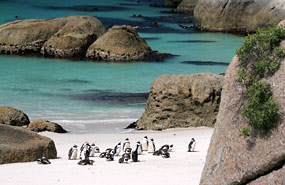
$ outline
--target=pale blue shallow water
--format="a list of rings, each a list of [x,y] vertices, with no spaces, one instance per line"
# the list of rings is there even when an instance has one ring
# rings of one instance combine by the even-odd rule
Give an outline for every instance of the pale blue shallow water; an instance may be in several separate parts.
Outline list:
[[[162,52],[167,52],[177,55],[161,62],[102,63],[85,61],[74,61],[63,59],[55,59],[36,57],[0,55],[0,106],[10,106],[23,110],[31,119],[42,118],[60,123],[68,130],[75,133],[112,131],[122,131],[125,126],[139,118],[144,111],[145,101],[123,101],[121,99],[141,93],[148,93],[153,81],[163,74],[188,74],[206,72],[210,72],[218,74],[226,71],[227,65],[196,65],[180,63],[184,61],[209,61],[230,63],[235,51],[245,38],[229,34],[196,32],[192,30],[185,30],[179,27],[177,23],[159,22],[159,26],[164,26],[170,30],[164,29],[156,31],[139,31],[140,36],[147,39],[148,44],[155,50]],[[15,0],[11,1],[0,0],[0,24],[17,19],[36,18],[49,18],[72,15],[92,15],[100,18],[106,27],[116,23],[141,26],[140,22],[144,22],[143,18],[132,18],[133,13],[151,17],[160,16],[168,16],[159,12],[166,9],[149,7],[149,2],[142,2],[137,7],[137,1],[123,1],[115,0],[93,1],[89,0],[79,1],[58,1],[52,0],[39,2],[34,0],[26,1]],[[73,7],[83,5],[101,6],[102,11],[95,12],[79,10]],[[109,11],[111,6],[116,6],[115,11]],[[109,96],[116,96],[110,100]],[[188,40],[193,42],[180,42]]]

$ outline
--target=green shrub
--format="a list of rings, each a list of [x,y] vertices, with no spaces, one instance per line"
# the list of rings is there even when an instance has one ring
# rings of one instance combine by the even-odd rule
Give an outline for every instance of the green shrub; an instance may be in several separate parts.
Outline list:
[[[255,34],[247,36],[242,47],[237,50],[237,54],[239,58],[239,68],[237,72],[238,77],[236,81],[246,87],[246,96],[247,100],[246,103],[242,109],[241,113],[246,119],[250,127],[256,129],[262,133],[266,133],[276,125],[279,111],[279,103],[274,100],[270,84],[259,81],[263,78],[271,76],[279,69],[281,62],[285,57],[285,51],[280,46],[280,42],[285,39],[285,29],[277,26],[273,26],[265,29],[259,29]],[[247,127],[240,130],[240,134],[243,136],[249,136],[249,130]]]

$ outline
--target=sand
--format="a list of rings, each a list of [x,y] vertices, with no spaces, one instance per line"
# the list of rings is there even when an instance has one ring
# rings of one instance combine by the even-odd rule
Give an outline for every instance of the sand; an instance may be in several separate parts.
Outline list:
[[[200,127],[202,128],[172,129],[161,131],[132,131],[121,133],[71,134],[73,133],[60,134],[48,132],[39,133],[54,140],[58,154],[58,159],[52,159],[50,165],[41,165],[36,162],[17,163],[0,165],[0,184],[3,185],[59,185],[83,185],[87,184],[108,185],[178,185],[198,185],[206,157],[208,147],[213,130],[212,128]],[[107,148],[115,146],[119,141],[123,142],[125,138],[129,137],[132,147],[135,147],[136,141],[141,141],[144,136],[154,139],[155,144],[157,148],[165,144],[174,144],[174,151],[170,153],[171,157],[167,159],[160,156],[154,156],[145,152],[143,155],[139,155],[140,162],[135,163],[130,161],[128,164],[118,164],[119,157],[115,157],[114,161],[108,162],[104,159],[97,156],[90,158],[96,161],[93,165],[82,166],[77,164],[78,160],[68,160],[68,150],[75,144],[80,145],[84,142],[94,143],[103,151]],[[197,142],[195,152],[187,152],[188,144],[193,136]]]

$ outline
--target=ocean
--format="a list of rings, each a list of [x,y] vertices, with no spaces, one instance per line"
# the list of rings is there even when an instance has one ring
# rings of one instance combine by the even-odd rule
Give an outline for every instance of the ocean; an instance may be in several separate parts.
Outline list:
[[[164,3],[159,0],[141,0],[137,1],[127,0],[83,0],[79,1],[71,0],[45,0],[41,1],[31,0],[27,1],[15,0],[6,1],[0,0],[0,24],[20,19],[41,18],[52,18],[73,15],[89,15],[94,16],[101,20],[107,29],[116,24],[128,24],[136,27],[140,36],[145,39],[152,49],[162,53],[169,53],[173,55],[162,62],[148,61],[113,63],[115,62],[96,62],[85,60],[73,60],[26,56],[0,55],[0,106],[10,106],[21,110],[27,114],[31,121],[40,118],[59,123],[67,130],[73,133],[111,132],[125,132],[124,127],[137,120],[143,114],[148,92],[153,81],[163,74],[189,74],[207,72],[219,74],[226,72],[227,65],[235,54],[236,49],[241,46],[245,37],[229,34],[200,32],[193,29],[193,17],[189,15],[166,13],[171,9],[155,7],[149,5]],[[218,61],[220,65],[208,65]],[[187,26],[188,29],[181,28],[180,25]],[[158,27],[151,26],[157,23]]]

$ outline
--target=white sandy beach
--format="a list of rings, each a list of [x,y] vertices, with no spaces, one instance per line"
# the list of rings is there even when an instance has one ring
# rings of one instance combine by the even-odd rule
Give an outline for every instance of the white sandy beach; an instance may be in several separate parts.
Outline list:
[[[55,142],[58,154],[58,159],[52,159],[50,165],[41,165],[34,162],[8,164],[0,165],[0,184],[3,185],[61,185],[83,185],[87,184],[108,185],[153,185],[182,185],[186,184],[191,185],[198,185],[204,164],[210,140],[213,130],[212,128],[200,127],[202,128],[171,129],[164,131],[133,131],[124,133],[76,134],[69,133],[65,134],[61,134],[46,132],[40,134],[51,138]],[[171,157],[167,159],[160,156],[156,156],[146,153],[139,155],[140,162],[135,163],[130,161],[128,164],[118,164],[119,157],[115,157],[115,161],[108,162],[104,159],[97,156],[92,158],[96,162],[92,165],[83,166],[77,165],[78,160],[68,160],[67,154],[70,147],[75,144],[80,145],[84,142],[95,143],[103,151],[107,148],[115,146],[119,141],[123,142],[125,138],[129,138],[134,148],[136,141],[141,141],[144,136],[154,139],[157,149],[164,144],[174,144],[174,151],[170,153]],[[193,136],[197,142],[195,152],[187,152],[188,143]]]

